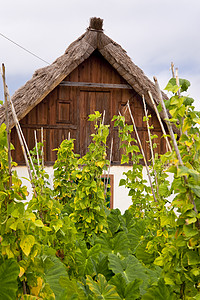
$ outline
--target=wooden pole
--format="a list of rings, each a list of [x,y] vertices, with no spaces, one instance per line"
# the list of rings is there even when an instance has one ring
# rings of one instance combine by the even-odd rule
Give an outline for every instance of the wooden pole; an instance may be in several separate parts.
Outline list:
[[[174,63],[172,61],[171,64],[172,77],[175,78],[174,67]]]
[[[8,112],[8,97],[7,93],[6,84],[5,67],[3,63],[2,65],[2,75],[4,90],[5,108],[5,120],[6,126],[7,138],[8,156],[8,160],[9,178],[9,188],[11,187],[12,183],[12,178],[11,161],[11,156],[10,139],[9,121]]]
[[[135,131],[139,146],[140,146],[140,149],[143,156],[143,158],[145,165],[147,173],[147,174],[149,181],[153,196],[155,202],[158,202],[156,198],[152,183],[150,174],[145,155],[141,142],[137,129],[132,113],[130,107],[129,102],[128,100],[127,105],[129,112],[133,125]]]
[[[32,178],[33,180],[31,170],[29,164],[27,155],[25,149],[22,138],[20,132],[18,123],[15,124],[16,128],[20,143],[24,157],[26,165],[28,170],[30,180],[32,183]],[[14,117],[14,114],[13,115]]]
[[[25,149],[28,155],[33,171],[36,178],[37,178],[36,170],[35,169],[32,159],[30,152],[28,148],[28,146],[26,142],[25,138],[20,125],[19,121],[18,120],[18,125],[21,136],[25,147]]]
[[[176,154],[180,164],[183,166],[182,157],[181,159],[180,153],[178,149],[177,143],[175,138],[171,124],[169,120],[168,121],[169,117],[164,103],[162,96],[158,81],[156,77],[154,77],[155,84],[158,95],[159,100],[161,104],[166,122],[172,141]]]
[[[152,96],[152,95],[150,91],[148,91],[149,96],[155,111],[161,127],[164,137],[166,141],[167,151],[173,152],[172,151],[172,149],[167,136],[165,129],[163,125],[163,122],[162,121],[156,105]]]
[[[19,137],[20,135],[23,145],[24,152],[26,150],[28,154],[30,161],[31,164],[33,169],[34,175],[37,177],[35,168],[31,157],[30,152],[29,150],[24,136],[19,122],[16,114],[14,106],[12,100],[9,95],[8,88],[7,86],[7,92],[9,97],[9,101],[11,106],[11,109],[14,121],[16,125],[15,124],[18,134]],[[26,152],[25,153],[25,154],[28,160],[28,158]],[[29,163],[28,164],[29,166]],[[30,166],[29,167],[30,169]]]
[[[37,134],[35,129],[34,132],[35,142],[36,152],[38,164],[38,168],[40,166],[39,155],[37,143]]]
[[[145,101],[144,95],[142,95],[142,97],[144,108],[145,116],[146,118],[147,128],[149,140],[149,142],[151,153],[153,168],[155,179],[156,184],[156,188],[158,196],[159,196],[159,190],[157,177],[157,173],[155,169],[155,165],[154,154],[152,142],[150,128],[148,119],[148,115]]]
[[[110,154],[109,165],[108,172],[106,178],[107,178],[105,186],[104,195],[106,195],[108,183],[110,173],[111,163],[112,158],[113,146],[113,137],[111,141]]]
[[[175,69],[176,73],[176,85],[179,86],[180,86],[178,74],[178,68]],[[181,96],[180,91],[180,87],[178,91],[177,94],[178,92],[178,96],[180,99]],[[182,117],[181,120],[181,126],[183,124],[184,120],[184,117]],[[182,136],[182,126],[180,128],[180,133]],[[187,136],[187,131],[186,134]]]
[[[41,148],[42,154],[42,170],[44,167],[44,138],[43,127],[41,127],[41,136],[42,150]]]
[[[178,74],[178,68],[175,69],[176,73],[176,85],[179,86],[180,86]],[[178,91],[178,96],[180,97],[181,96],[180,93],[180,87]]]
[[[14,106],[11,99],[9,95],[8,88],[6,85],[6,89],[8,97],[11,107],[11,109],[16,128],[20,143],[24,157],[25,161],[28,171],[29,176],[32,186],[35,196],[37,196],[35,189],[35,187],[33,183],[33,179],[29,163],[26,151],[25,150],[23,139],[21,135],[19,122],[17,118],[16,112],[15,111]]]
[[[105,119],[105,109],[103,112],[102,123],[102,125],[104,125]]]

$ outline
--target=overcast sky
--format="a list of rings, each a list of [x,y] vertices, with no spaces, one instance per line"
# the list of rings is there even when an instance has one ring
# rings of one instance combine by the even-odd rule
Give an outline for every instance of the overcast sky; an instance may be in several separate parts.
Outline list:
[[[0,33],[6,36],[51,64],[56,58],[63,54],[66,48],[85,31],[89,24],[90,17],[100,17],[104,19],[104,32],[123,47],[134,63],[138,65],[151,80],[156,75],[163,89],[172,75],[169,69],[172,61],[179,70],[179,77],[188,79],[191,83],[191,87],[188,92],[195,100],[195,107],[200,111],[200,32],[200,1],[196,0],[103,0],[99,1],[93,0],[24,0],[0,0],[1,15],[0,20]],[[4,63],[6,67],[7,81],[11,95],[28,80],[29,80],[36,69],[46,66],[46,64],[13,44],[0,35],[0,64]],[[0,99],[3,99],[3,92],[2,81],[0,77]]]

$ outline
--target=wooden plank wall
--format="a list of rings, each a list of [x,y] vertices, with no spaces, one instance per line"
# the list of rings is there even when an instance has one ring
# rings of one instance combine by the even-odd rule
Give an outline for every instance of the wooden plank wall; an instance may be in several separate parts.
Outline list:
[[[114,139],[113,164],[120,164],[121,151],[119,145],[118,131],[113,126],[112,117],[122,110],[129,99],[131,107],[144,148],[148,159],[150,158],[150,152],[146,141],[148,140],[146,126],[143,121],[144,111],[141,97],[132,89],[124,88],[88,87],[83,84],[79,86],[69,86],[59,85],[39,104],[28,114],[20,121],[24,134],[30,149],[34,148],[34,130],[37,130],[38,139],[40,142],[40,131],[42,126],[44,130],[45,150],[45,161],[47,165],[53,164],[56,159],[56,151],[51,151],[59,146],[63,139],[67,139],[70,131],[70,137],[75,139],[75,152],[84,155],[91,140],[90,135],[93,131],[93,125],[88,122],[88,115],[97,110],[102,113],[105,109],[105,124],[110,124],[110,133],[107,144],[109,149],[112,136]],[[128,84],[117,72],[96,50],[89,58],[80,65],[69,75],[64,79],[67,83],[71,82],[112,84]],[[161,138],[162,134],[160,126],[156,116],[150,107],[147,107],[152,116],[151,121],[154,127],[153,133],[158,135],[158,147],[156,151],[159,153],[165,153],[165,142]],[[15,148],[12,155],[14,160],[19,164],[23,164],[24,160],[15,129],[12,129],[11,137]],[[131,124],[130,116],[126,114],[126,121]]]

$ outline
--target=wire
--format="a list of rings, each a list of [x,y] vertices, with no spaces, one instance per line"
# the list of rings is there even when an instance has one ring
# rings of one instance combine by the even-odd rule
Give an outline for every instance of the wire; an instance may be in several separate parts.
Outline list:
[[[50,63],[44,60],[32,52],[28,50],[12,40],[1,33],[0,34],[0,35],[6,39],[22,49],[32,55],[44,62],[49,65],[50,65]]]

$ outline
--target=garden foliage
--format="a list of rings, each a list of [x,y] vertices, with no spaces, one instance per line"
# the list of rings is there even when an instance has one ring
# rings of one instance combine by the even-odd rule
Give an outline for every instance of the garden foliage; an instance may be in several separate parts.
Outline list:
[[[131,163],[132,167],[126,174],[125,179],[121,179],[120,184],[128,188],[132,203],[129,209],[122,215],[118,209],[108,209],[105,200],[106,196],[101,174],[110,166],[106,156],[106,142],[110,127],[102,123],[100,112],[89,116],[89,120],[93,122],[95,130],[87,154],[80,158],[74,152],[74,140],[64,140],[57,151],[57,160],[54,166],[54,190],[49,187],[47,175],[41,165],[35,165],[37,175],[34,179],[35,192],[29,202],[26,201],[27,191],[14,170],[12,174],[12,186],[9,187],[6,128],[4,124],[0,127],[0,279],[1,283],[0,298],[5,300],[22,299],[26,300],[43,299],[49,300],[54,299],[62,300],[69,299],[124,299],[128,300],[141,299],[147,300],[200,299],[200,255],[199,251],[200,227],[200,134],[199,130],[200,114],[192,107],[193,99],[176,94],[179,88],[172,78],[166,88],[173,96],[164,102],[171,115],[170,121],[178,128],[180,134],[176,138],[183,163],[181,167],[174,151],[168,152],[161,156],[155,155],[155,165],[149,164],[156,196],[155,202],[150,187],[143,177],[143,167],[139,163],[142,158],[137,142],[132,136],[133,126],[126,124],[123,116],[115,116],[113,120],[118,128],[122,151],[122,163]],[[180,80],[182,91],[186,91],[189,85],[188,80]],[[168,174],[173,173],[173,182],[169,183]],[[32,155],[34,159],[36,153],[34,149]],[[17,165],[13,161],[11,166]],[[169,202],[169,197],[174,199]]]

